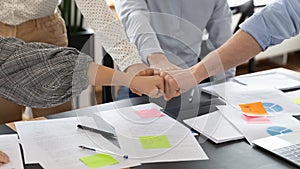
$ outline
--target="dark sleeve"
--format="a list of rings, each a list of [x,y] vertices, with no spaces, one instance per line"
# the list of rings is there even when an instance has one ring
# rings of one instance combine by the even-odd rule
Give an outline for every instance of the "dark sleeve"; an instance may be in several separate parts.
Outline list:
[[[88,84],[87,70],[89,62],[93,61],[91,57],[80,52],[73,48],[65,48],[43,43],[24,43],[23,41],[13,38],[4,38],[0,37],[0,96],[21,105],[37,108],[43,108],[56,106],[63,103],[80,94],[83,90],[87,88]]]

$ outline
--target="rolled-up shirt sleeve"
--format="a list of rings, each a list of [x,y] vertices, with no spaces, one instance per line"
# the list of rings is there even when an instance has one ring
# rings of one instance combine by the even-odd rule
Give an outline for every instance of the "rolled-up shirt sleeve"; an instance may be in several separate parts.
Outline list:
[[[163,49],[161,48],[160,43],[157,37],[157,32],[154,31],[150,22],[151,18],[150,16],[156,14],[150,12],[147,5],[146,0],[115,0],[116,10],[120,17],[122,23],[131,42],[134,42],[139,50],[139,54],[141,55],[142,59],[145,63],[148,63],[148,56],[153,53],[164,53]]]
[[[263,50],[266,50],[270,46],[275,45],[280,43],[284,40],[290,38],[299,34],[300,28],[300,0],[276,0],[275,2],[269,5],[259,12],[250,18],[240,25],[240,28],[255,38],[258,43],[259,43]]]
[[[42,43],[24,43],[23,41],[13,38],[4,38],[0,37],[0,96],[21,105],[37,108],[43,108],[56,106],[63,103],[80,94],[88,85],[88,80],[87,71],[89,62],[93,61],[91,57],[80,52],[73,48],[64,48]]]

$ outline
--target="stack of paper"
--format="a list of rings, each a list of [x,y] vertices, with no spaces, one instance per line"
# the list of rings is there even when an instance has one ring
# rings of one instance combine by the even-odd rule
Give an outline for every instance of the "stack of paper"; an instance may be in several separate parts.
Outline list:
[[[296,105],[300,103],[300,92],[294,92],[290,94],[286,94],[277,89],[269,87],[267,88],[257,84],[261,82],[267,84],[273,80],[268,78],[268,82],[264,81],[261,77],[265,77],[274,78],[274,74],[267,74],[260,77],[253,76],[245,76],[238,79],[240,82],[247,83],[248,86],[232,81],[214,85],[203,88],[203,90],[217,95],[223,98],[227,102],[228,106],[217,106],[220,111],[227,120],[248,140],[250,144],[254,140],[260,138],[267,137],[271,135],[282,134],[298,130],[299,130],[300,122],[291,115],[300,115],[300,105]],[[277,85],[285,84],[287,80],[283,80],[283,75],[277,74],[278,78],[272,81]],[[299,81],[293,83],[293,86],[288,87],[297,87]],[[202,127],[200,131],[204,134],[203,129],[203,124],[202,126],[198,124],[198,126]],[[282,81],[276,84],[275,80]],[[212,133],[210,133],[209,138],[213,137]],[[251,80],[247,79],[251,77]]]
[[[256,74],[257,73],[243,75],[235,77],[235,81],[236,80],[248,86],[254,86],[268,88],[273,88],[282,90],[286,90],[290,89],[299,88],[300,86],[300,82],[298,79],[294,79],[284,74],[276,72],[270,72],[266,73],[262,73]]]
[[[145,104],[136,106],[117,109],[96,113],[100,116],[116,129],[117,136],[122,150],[132,158],[141,160],[142,163],[159,162],[181,161],[202,160],[207,160],[208,158],[203,150],[197,141],[193,136],[190,130],[177,121],[168,116],[160,111],[158,110],[161,108],[153,104]]]
[[[254,103],[260,103],[262,108],[266,110],[266,114],[261,114],[271,116],[284,115],[300,115],[300,107],[292,102],[290,98],[287,97],[284,93],[279,90],[271,88],[267,88],[255,87],[246,86],[233,82],[228,82],[206,87],[205,90],[212,91],[216,93],[221,97],[226,100],[227,103],[233,106],[238,109],[243,111],[249,115],[251,115],[251,112],[247,112],[242,108],[248,107],[250,111],[255,110],[259,110],[259,104]],[[258,114],[253,114],[256,115]]]
[[[255,117],[245,117],[243,113],[239,110],[231,106],[217,106],[220,111],[228,121],[232,124],[243,134],[250,144],[252,144],[252,141],[258,139],[274,135],[289,133],[289,132],[296,131],[300,130],[300,121],[295,118],[291,116],[287,115],[283,116]]]
[[[285,93],[286,96],[290,98],[292,102],[298,105],[300,105],[300,90],[298,90],[294,91]]]
[[[122,154],[121,150],[99,134],[94,133],[82,130],[77,128],[77,124],[81,124],[83,121],[85,125],[90,121],[91,126],[95,126],[93,119],[79,118],[75,117],[73,118],[69,118],[50,120],[19,122],[16,123],[17,130],[20,137],[20,141],[23,147],[26,164],[31,163],[40,163],[45,168],[66,169],[83,168],[97,168],[101,166],[106,166],[106,168],[125,168],[140,165],[140,161],[129,159],[125,159],[119,156],[111,154],[99,154],[92,151],[84,150],[78,148],[79,145],[85,145],[98,148],[118,154]]]
[[[197,131],[216,143],[221,143],[229,141],[236,140],[244,138],[243,134],[240,133],[232,124],[228,122],[226,118],[224,118],[220,111],[217,111],[210,113],[197,117],[189,119],[184,120],[184,124],[185,123]]]
[[[10,134],[8,135],[0,135],[0,150],[9,156],[10,162],[2,166],[1,165],[1,169],[23,169],[23,165],[22,160],[20,148],[17,134]]]

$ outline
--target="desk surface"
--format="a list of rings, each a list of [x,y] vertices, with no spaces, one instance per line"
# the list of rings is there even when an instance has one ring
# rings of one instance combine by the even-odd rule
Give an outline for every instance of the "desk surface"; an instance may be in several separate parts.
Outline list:
[[[241,140],[224,143],[220,144],[216,144],[208,140],[204,137],[201,136],[197,139],[210,159],[206,161],[179,162],[165,163],[144,164],[135,168],[142,169],[152,169],[167,168],[177,169],[181,168],[190,169],[197,169],[201,168],[210,169],[239,169],[243,168],[252,169],[272,169],[276,168],[285,169],[289,169],[298,168],[294,165],[281,158],[280,158],[273,154],[261,149],[257,147],[252,147],[247,143],[245,139]],[[77,116],[84,115],[91,115],[95,112],[107,110],[118,107],[123,107],[145,103],[147,103],[150,101],[145,97],[140,97],[142,98],[137,98],[119,101],[114,102],[90,107],[71,111],[49,116],[48,118],[57,118]],[[276,71],[285,73],[297,78],[300,77],[300,73],[291,71],[284,69],[275,69]],[[15,132],[4,125],[0,125],[0,134],[14,133]],[[39,169],[42,168],[38,165],[25,165],[25,169]],[[184,112],[190,110],[189,104],[187,109],[180,109]],[[167,106],[173,107],[175,103],[169,104],[168,102]]]

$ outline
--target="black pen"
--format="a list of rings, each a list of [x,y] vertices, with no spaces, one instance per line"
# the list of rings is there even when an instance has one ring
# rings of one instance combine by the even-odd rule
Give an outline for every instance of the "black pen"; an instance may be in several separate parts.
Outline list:
[[[77,127],[83,130],[85,130],[100,134],[104,136],[105,137],[116,137],[114,134],[101,130],[85,126],[78,124]]]
[[[107,153],[113,155],[119,156],[125,158],[123,159],[127,159],[129,158],[128,155],[123,155],[110,151],[96,148],[92,147],[84,146],[85,145],[82,145],[78,146],[78,147],[84,150],[88,150],[100,153]]]

